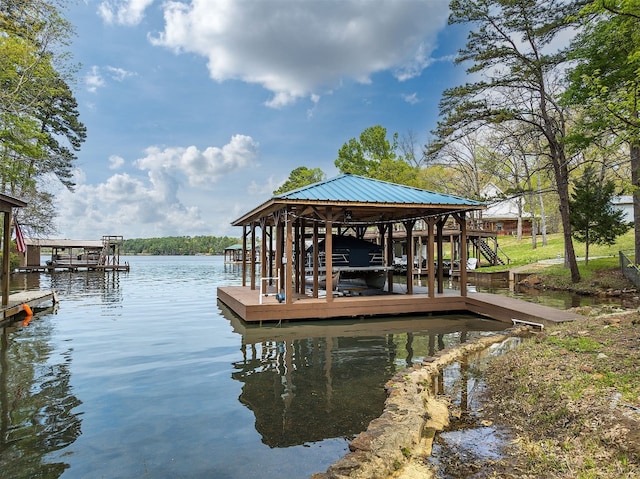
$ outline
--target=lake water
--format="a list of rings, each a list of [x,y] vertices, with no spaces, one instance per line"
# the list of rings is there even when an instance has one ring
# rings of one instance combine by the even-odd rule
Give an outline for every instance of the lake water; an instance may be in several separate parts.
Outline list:
[[[0,348],[0,469],[3,478],[194,478],[243,479],[273,477],[304,478],[322,471],[348,451],[348,442],[382,412],[385,382],[398,371],[444,347],[504,328],[506,325],[465,314],[277,324],[260,326],[244,324],[215,299],[218,285],[240,285],[240,269],[223,263],[223,257],[127,257],[131,272],[70,272],[12,275],[13,288],[57,289],[60,302],[55,310],[41,311],[26,325],[16,322],[2,329]]]

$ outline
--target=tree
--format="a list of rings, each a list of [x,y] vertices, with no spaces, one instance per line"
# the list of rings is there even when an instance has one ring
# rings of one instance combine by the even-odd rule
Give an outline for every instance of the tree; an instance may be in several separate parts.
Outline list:
[[[73,32],[71,24],[61,16],[58,0],[4,0],[0,5],[0,111],[0,191],[26,199],[30,206],[19,213],[33,220],[40,211],[52,212],[51,204],[52,198],[46,191],[44,181],[53,176],[69,189],[73,189],[72,170],[76,155],[86,137],[86,128],[79,120],[78,106],[69,86],[76,69],[68,63],[68,57],[64,50]],[[21,223],[32,232],[52,231],[54,215],[48,214],[33,221],[23,219]]]
[[[486,167],[489,156],[487,150],[479,139],[479,135],[471,134],[443,146],[437,158],[431,157],[427,164],[432,166],[438,164],[445,166],[453,171],[453,183],[448,192],[473,199],[480,199],[482,187],[489,181],[490,177]]]
[[[305,186],[324,180],[326,177],[325,173],[319,168],[310,169],[304,166],[293,169],[285,183],[273,192],[276,195],[280,194]]]
[[[560,81],[567,51],[552,49],[550,44],[558,34],[571,26],[567,19],[578,11],[578,1],[552,0],[451,0],[449,24],[467,24],[471,27],[466,45],[459,53],[457,63],[471,64],[467,71],[477,81],[446,90],[440,103],[441,120],[434,133],[438,139],[429,152],[436,155],[443,146],[488,124],[511,123],[524,124],[535,130],[555,178],[565,242],[565,260],[573,282],[580,280],[572,239],[569,204],[569,184],[570,160],[564,146],[567,124],[567,110],[559,103]]]
[[[613,208],[612,199],[615,194],[615,185],[613,181],[597,177],[595,170],[591,164],[585,168],[583,175],[574,181],[574,189],[571,195],[571,213],[572,233],[575,239],[585,243],[585,265],[588,264],[590,244],[603,245],[611,245],[615,243],[617,237],[627,232],[631,226],[624,221],[624,212]]]
[[[398,133],[393,134],[392,142],[387,139],[387,131],[384,127],[377,125],[366,129],[360,134],[359,139],[352,138],[340,148],[337,158],[334,163],[341,173],[356,174],[362,176],[416,187],[420,186],[419,167],[412,149],[413,138],[411,133],[403,139],[402,148],[403,157],[399,158],[396,152],[398,148]]]
[[[369,177],[373,177],[382,160],[396,160],[396,155],[395,151],[397,147],[397,132],[393,137],[393,144],[387,140],[387,130],[378,124],[377,126],[367,128],[360,134],[359,139],[353,138],[343,145],[338,152],[338,157],[334,163],[341,173],[349,173]]]
[[[570,105],[582,107],[582,113],[579,132],[573,139],[581,146],[600,142],[603,135],[613,135],[621,142],[628,145],[633,190],[635,234],[635,262],[640,262],[640,32],[640,0],[597,0],[592,2],[583,10],[584,28],[574,41],[572,57],[577,63],[570,75],[570,84],[564,98]]]

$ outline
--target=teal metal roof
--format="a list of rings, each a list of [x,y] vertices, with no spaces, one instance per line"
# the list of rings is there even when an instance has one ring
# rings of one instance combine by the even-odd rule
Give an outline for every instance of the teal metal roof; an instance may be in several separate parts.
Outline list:
[[[334,178],[303,187],[275,196],[274,199],[340,202],[378,203],[413,204],[483,206],[482,202],[429,191],[349,174],[344,174]]]
[[[247,225],[259,219],[274,223],[281,212],[286,210],[304,218],[323,221],[323,207],[333,207],[333,223],[343,222],[353,224],[371,224],[385,222],[397,222],[412,218],[422,218],[430,216],[482,209],[486,205],[481,202],[456,196],[433,192],[416,188],[349,174],[345,174],[275,196],[231,223],[236,226]]]

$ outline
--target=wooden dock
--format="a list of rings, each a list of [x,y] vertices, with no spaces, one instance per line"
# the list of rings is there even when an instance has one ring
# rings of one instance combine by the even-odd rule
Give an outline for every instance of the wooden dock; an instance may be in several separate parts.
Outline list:
[[[51,302],[51,305],[55,305],[58,301],[55,291],[50,290],[48,291],[25,291],[9,294],[7,305],[1,307],[2,314],[0,318],[0,323],[7,321],[25,310],[25,305],[32,309],[41,306],[47,302]]]
[[[437,313],[456,311],[467,311],[497,320],[511,323],[513,319],[546,324],[550,324],[580,319],[580,315],[546,306],[490,293],[470,293],[466,296],[461,296],[459,291],[449,290],[430,298],[427,294],[385,294],[366,296],[338,296],[329,302],[322,298],[315,298],[299,295],[293,298],[292,304],[279,303],[274,296],[266,296],[261,299],[259,291],[240,286],[218,287],[218,298],[245,322],[258,322],[321,319],[365,317]]]
[[[130,271],[130,265],[126,261],[124,264],[108,265],[76,263],[68,264],[43,265],[31,266],[21,266],[15,269],[18,272],[30,273],[37,272],[71,271]]]

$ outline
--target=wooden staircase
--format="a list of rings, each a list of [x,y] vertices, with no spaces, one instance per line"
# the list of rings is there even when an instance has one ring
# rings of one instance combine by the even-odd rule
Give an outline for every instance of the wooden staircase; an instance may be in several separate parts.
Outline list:
[[[492,248],[484,238],[474,237],[472,240],[473,244],[477,247],[482,256],[494,266],[499,265],[505,265],[511,261],[506,254],[497,246],[497,241],[494,237],[493,241],[495,242],[495,248]],[[498,253],[499,250],[505,258],[504,260]]]
[[[102,237],[102,249],[100,254],[99,263],[100,266],[110,265],[114,266],[119,265],[120,247],[123,243],[123,236],[118,236],[106,235]]]

